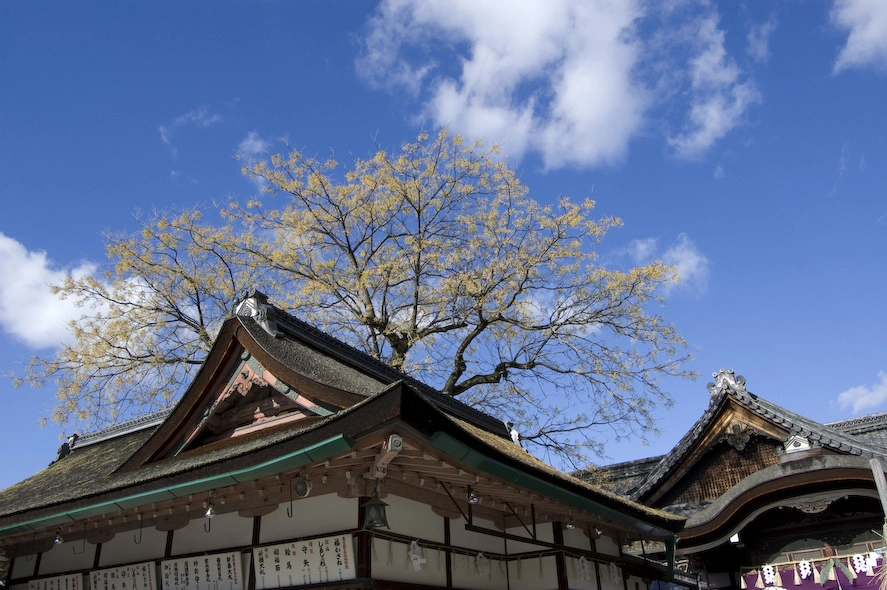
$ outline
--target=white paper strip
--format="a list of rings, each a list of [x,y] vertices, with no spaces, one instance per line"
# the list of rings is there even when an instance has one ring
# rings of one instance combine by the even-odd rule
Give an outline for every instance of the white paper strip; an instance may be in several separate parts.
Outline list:
[[[157,590],[155,565],[153,561],[133,565],[90,571],[91,590]]]
[[[70,574],[68,575],[58,576],[29,581],[29,590],[82,590],[82,574]]]
[[[353,535],[340,535],[304,541],[293,542],[254,549],[254,558],[257,590],[268,590],[276,588],[354,579],[356,575],[353,553]]]
[[[161,571],[163,590],[243,590],[243,576],[241,570],[241,557],[239,552],[232,552],[161,561]]]

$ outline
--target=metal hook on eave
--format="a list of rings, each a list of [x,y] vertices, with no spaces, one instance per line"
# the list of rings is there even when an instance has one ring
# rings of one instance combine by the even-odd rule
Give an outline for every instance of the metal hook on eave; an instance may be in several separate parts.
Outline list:
[[[81,551],[77,551],[75,546],[72,546],[72,550],[74,554],[81,554],[85,552],[86,548],[86,533],[85,535],[86,527],[86,523],[84,520],[83,527],[83,534],[82,547]]]
[[[139,531],[138,536],[134,535],[134,540],[135,544],[139,544],[142,542],[143,522],[143,518],[142,514],[138,514],[139,524]]]
[[[288,518],[292,518],[294,513],[293,508],[293,483],[291,480],[288,485],[289,491],[289,506],[286,511]]]

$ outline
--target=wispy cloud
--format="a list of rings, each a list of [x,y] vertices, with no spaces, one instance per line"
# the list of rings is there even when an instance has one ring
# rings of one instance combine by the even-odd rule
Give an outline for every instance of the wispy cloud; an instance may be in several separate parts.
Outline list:
[[[878,382],[870,385],[861,385],[853,387],[839,394],[837,400],[838,403],[842,409],[851,408],[853,413],[861,413],[875,408],[881,406],[887,402],[887,372],[881,371],[878,374]]]
[[[682,132],[670,138],[669,142],[678,157],[690,159],[699,157],[716,142],[724,137],[738,125],[750,106],[761,101],[761,96],[752,80],[743,78],[735,61],[728,56],[725,45],[725,34],[718,26],[718,16],[710,13],[694,22],[695,55],[690,62],[690,75],[691,79],[689,120]]]
[[[38,349],[56,347],[71,340],[72,336],[68,329],[69,322],[80,318],[82,311],[70,300],[62,300],[50,292],[49,285],[61,283],[68,273],[76,277],[94,273],[97,267],[90,263],[83,263],[71,269],[58,269],[43,251],[29,251],[19,242],[0,233],[0,275],[7,277],[15,276],[16,280],[0,281],[0,326],[7,333],[20,340],[30,347]]]
[[[855,68],[872,68],[879,71],[887,71],[887,3],[882,0],[836,0],[830,15],[832,23],[837,27],[848,32],[847,42],[841,49],[834,65],[833,72],[837,74],[845,70]]]
[[[256,131],[250,131],[246,138],[241,141],[236,150],[235,155],[241,162],[247,165],[251,165],[256,163],[266,154],[271,150],[272,146],[271,142],[261,138]]]
[[[768,21],[752,27],[747,36],[747,47],[746,52],[755,62],[762,63],[766,63],[770,58],[769,41],[771,36],[777,28],[778,23],[775,17],[771,17]]]
[[[222,116],[210,112],[207,105],[202,105],[196,109],[188,112],[175,118],[171,123],[165,125],[161,125],[158,129],[162,142],[170,148],[173,157],[177,157],[177,148],[173,143],[174,136],[182,127],[192,126],[200,128],[207,128],[220,121]]]
[[[647,99],[645,89],[631,77],[639,56],[640,44],[633,28],[640,13],[639,4],[628,0],[609,4],[556,1],[541,3],[512,3],[505,11],[499,2],[466,0],[428,3],[415,0],[384,1],[370,25],[364,53],[357,65],[360,72],[376,84],[424,94],[425,116],[469,136],[504,143],[505,150],[515,158],[529,150],[539,152],[548,167],[613,163],[624,157],[631,138],[640,131]],[[443,47],[457,55],[447,63],[460,63],[460,71],[448,70],[426,54],[424,47]]]
[[[676,267],[681,281],[676,285],[670,286],[668,290],[679,288],[685,289],[700,296],[707,290],[710,264],[708,258],[698,250],[695,244],[686,233],[681,233],[673,244],[663,253],[662,258],[665,263]]]
[[[665,288],[666,294],[680,290],[692,293],[698,296],[707,292],[710,262],[686,233],[682,233],[664,250],[660,250],[659,241],[655,238],[638,239],[631,242],[628,247],[616,253],[628,257],[635,265],[646,264],[657,258],[661,259],[665,263],[676,268],[681,282],[668,284]]]
[[[626,252],[635,264],[643,264],[648,262],[656,257],[657,242],[657,238],[635,239],[629,245]]]
[[[506,153],[516,158],[531,152],[539,154],[548,168],[599,166],[619,163],[625,158],[632,140],[650,131],[649,111],[667,100],[679,103],[668,111],[686,114],[686,124],[668,139],[680,157],[696,157],[736,127],[749,107],[760,99],[753,83],[727,55],[715,5],[704,2],[650,3],[633,0],[614,2],[578,2],[555,0],[543,3],[513,3],[504,11],[500,2],[488,0],[457,0],[433,3],[416,0],[384,0],[368,23],[363,52],[357,62],[358,71],[373,86],[418,97],[422,105],[417,116],[471,137],[502,143]],[[772,25],[757,32],[758,51],[765,47]],[[677,79],[682,87],[676,90],[671,83]],[[651,36],[649,29],[667,32]]]

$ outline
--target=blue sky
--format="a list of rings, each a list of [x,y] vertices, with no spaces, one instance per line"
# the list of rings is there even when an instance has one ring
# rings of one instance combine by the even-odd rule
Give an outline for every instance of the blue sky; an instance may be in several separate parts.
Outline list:
[[[67,273],[99,272],[105,262],[101,231],[134,230],[134,210],[168,209],[248,197],[255,191],[233,156],[262,157],[286,138],[306,152],[346,160],[414,138],[420,129],[447,125],[452,131],[500,144],[537,201],[594,196],[600,213],[621,216],[625,226],[608,234],[601,249],[602,262],[618,265],[659,257],[677,266],[685,280],[665,293],[663,313],[691,344],[700,380],[668,382],[676,406],[659,412],[662,433],[649,445],[611,444],[608,463],[667,452],[705,410],[709,397],[705,384],[719,367],[736,369],[752,392],[822,422],[887,410],[887,19],[887,2],[868,0],[804,2],[462,2],[65,2],[6,0],[0,8],[0,373],[21,372],[31,354],[51,355],[77,311],[50,296],[47,285]],[[60,428],[37,425],[53,408],[53,391],[16,388],[5,378],[0,381],[0,489],[36,472],[54,458]]]

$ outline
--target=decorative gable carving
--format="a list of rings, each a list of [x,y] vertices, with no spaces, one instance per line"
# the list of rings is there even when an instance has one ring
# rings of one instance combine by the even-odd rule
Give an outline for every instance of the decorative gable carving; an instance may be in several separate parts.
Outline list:
[[[745,449],[751,438],[752,434],[756,434],[753,430],[746,425],[738,423],[733,423],[729,428],[723,438],[727,443],[728,445],[741,452]]]
[[[188,449],[219,440],[242,435],[274,425],[314,417],[324,417],[333,414],[337,408],[327,407],[316,401],[309,399],[281,381],[244,350],[225,384],[203,404],[205,408],[198,418],[185,426],[181,443],[175,446],[171,454],[176,455]]]
[[[787,454],[811,450],[812,446],[808,438],[798,435],[793,435],[786,440],[783,447],[786,454]]]
[[[686,474],[653,505],[660,508],[684,504],[696,505],[714,501],[746,477],[764,468],[778,463],[777,451],[782,445],[774,439],[756,436],[751,438],[742,452],[738,452],[725,440],[714,446],[690,468]]]

